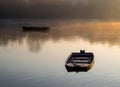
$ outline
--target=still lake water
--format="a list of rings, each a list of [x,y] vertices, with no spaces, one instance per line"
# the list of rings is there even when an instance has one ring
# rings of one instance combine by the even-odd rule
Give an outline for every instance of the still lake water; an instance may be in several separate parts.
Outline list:
[[[75,20],[71,21],[69,20],[63,21],[52,20],[54,21],[42,20],[1,20],[0,23],[0,87],[120,87],[120,22],[111,22],[89,21],[81,21]],[[88,52],[93,52],[95,56],[95,62],[93,67],[87,72],[78,72],[80,73],[72,72],[67,72],[66,68],[65,67],[65,62],[67,58],[70,54],[72,52],[79,52],[80,49],[84,49]],[[50,32],[23,32],[21,27],[23,26],[48,26],[52,29],[51,30]]]

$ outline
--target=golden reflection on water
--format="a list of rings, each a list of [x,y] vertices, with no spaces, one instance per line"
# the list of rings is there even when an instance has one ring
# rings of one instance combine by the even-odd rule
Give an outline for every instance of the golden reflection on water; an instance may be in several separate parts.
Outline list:
[[[10,44],[11,43],[19,43],[21,45],[23,42],[24,39],[27,44],[28,48],[28,49],[33,52],[37,52],[42,48],[44,44],[48,41],[58,42],[62,40],[63,41],[73,41],[82,40],[80,39],[87,41],[92,44],[93,43],[106,44],[106,43],[110,45],[110,46],[117,45],[119,46],[120,44],[120,36],[119,38],[120,32],[120,22],[104,22],[86,21],[70,21],[72,22],[66,21],[58,21],[60,22],[56,22],[55,24],[51,22],[46,22],[48,23],[52,23],[48,25],[50,25],[51,31],[49,32],[22,32],[21,26],[14,25],[10,26],[6,26],[0,25],[0,46],[6,46]]]

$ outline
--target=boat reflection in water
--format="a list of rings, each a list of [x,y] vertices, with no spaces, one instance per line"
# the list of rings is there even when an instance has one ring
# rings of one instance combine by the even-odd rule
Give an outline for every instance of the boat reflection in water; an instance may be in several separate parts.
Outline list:
[[[94,63],[94,54],[90,52],[85,52],[85,50],[81,50],[80,53],[71,53],[69,57],[68,57],[66,61],[65,66],[68,72],[86,72],[93,67]]]

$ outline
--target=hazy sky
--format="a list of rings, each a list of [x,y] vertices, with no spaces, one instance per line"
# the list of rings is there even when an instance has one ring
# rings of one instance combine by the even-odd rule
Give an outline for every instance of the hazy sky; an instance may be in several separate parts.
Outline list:
[[[68,19],[72,18],[89,19],[93,18],[96,19],[102,19],[100,18],[109,19],[120,19],[120,0],[0,0],[0,18],[42,18],[40,19],[49,18],[57,18],[59,19],[64,18],[68,18]]]

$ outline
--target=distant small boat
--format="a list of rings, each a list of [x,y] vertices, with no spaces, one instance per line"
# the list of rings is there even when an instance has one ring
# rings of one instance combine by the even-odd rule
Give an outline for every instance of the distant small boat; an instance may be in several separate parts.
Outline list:
[[[34,26],[30,27],[26,27],[24,26],[22,27],[23,31],[50,31],[50,28],[48,27],[36,27]]]
[[[68,72],[74,72],[72,71],[78,72],[85,71],[85,72],[89,70],[91,67],[92,69],[92,67],[94,64],[94,54],[90,52],[88,53],[84,51],[86,50],[81,50],[80,53],[71,53],[69,57],[68,57],[66,61],[65,66]]]

